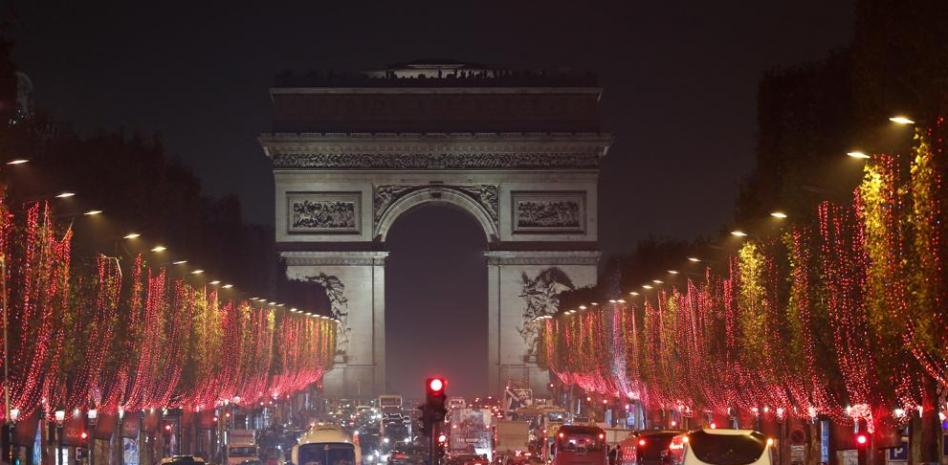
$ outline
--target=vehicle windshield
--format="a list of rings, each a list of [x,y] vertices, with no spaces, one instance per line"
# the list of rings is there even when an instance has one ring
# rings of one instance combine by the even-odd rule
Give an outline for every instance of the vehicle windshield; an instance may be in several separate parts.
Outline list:
[[[766,450],[766,437],[757,432],[745,434],[713,434],[700,430],[689,434],[688,447],[700,461],[714,465],[748,465],[758,460]]]
[[[345,443],[313,443],[299,446],[299,465],[355,465],[355,454],[353,445]]]
[[[228,452],[230,457],[255,457],[257,453],[257,450],[255,446],[242,446],[238,447],[231,447]]]

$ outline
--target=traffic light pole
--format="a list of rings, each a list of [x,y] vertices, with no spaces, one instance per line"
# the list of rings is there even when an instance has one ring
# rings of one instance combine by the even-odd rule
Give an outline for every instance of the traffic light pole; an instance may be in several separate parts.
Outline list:
[[[429,439],[429,465],[437,465],[435,462],[437,434],[434,431],[438,428],[433,424],[430,432],[431,432]]]

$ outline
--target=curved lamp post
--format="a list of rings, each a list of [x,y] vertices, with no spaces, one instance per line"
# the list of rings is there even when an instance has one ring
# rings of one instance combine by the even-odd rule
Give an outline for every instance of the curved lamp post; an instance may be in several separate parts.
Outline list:
[[[97,422],[97,408],[92,408],[87,411],[87,416],[89,428],[88,443],[89,465],[94,465],[95,461],[95,429]]]
[[[63,460],[63,427],[65,419],[65,410],[59,409],[54,412],[54,417],[56,425],[56,457],[55,464],[64,465]]]

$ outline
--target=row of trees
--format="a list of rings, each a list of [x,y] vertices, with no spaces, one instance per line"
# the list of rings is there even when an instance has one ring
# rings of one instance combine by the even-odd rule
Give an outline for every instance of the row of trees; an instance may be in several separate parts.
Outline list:
[[[611,296],[609,303],[568,304],[554,319],[540,319],[540,361],[563,382],[605,395],[639,397],[649,408],[725,414],[737,410],[800,417],[828,416],[842,422],[862,421],[870,431],[906,420],[918,408],[930,418],[945,406],[937,391],[948,389],[948,282],[944,267],[948,254],[948,187],[943,179],[948,170],[948,131],[942,117],[930,129],[917,131],[911,155],[875,155],[865,163],[862,180],[846,204],[823,202],[806,218],[798,218],[778,230],[762,228],[747,238],[730,237],[735,251],[715,265],[703,257],[703,271],[690,274],[684,269],[661,277],[662,282]]]
[[[74,229],[68,220],[58,219],[49,203],[42,200],[0,207],[0,257],[4,266],[2,297],[7,320],[4,360],[10,376],[6,384],[11,406],[22,418],[34,414],[49,419],[56,410],[96,409],[104,413],[159,408],[181,408],[192,411],[214,407],[219,401],[237,399],[244,404],[288,395],[320,381],[323,373],[332,366],[337,322],[327,317],[288,312],[260,301],[240,298],[237,292],[206,285],[180,266],[165,266],[159,258],[149,262],[141,252],[127,258],[99,254],[90,262],[73,261]]]

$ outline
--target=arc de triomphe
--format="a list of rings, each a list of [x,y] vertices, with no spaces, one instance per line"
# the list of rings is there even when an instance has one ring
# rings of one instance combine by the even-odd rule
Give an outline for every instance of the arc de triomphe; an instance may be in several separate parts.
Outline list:
[[[387,233],[402,213],[425,203],[444,203],[465,210],[478,221],[487,239],[489,322],[489,385],[496,394],[508,381],[544,389],[549,377],[534,364],[535,336],[529,321],[556,308],[558,292],[595,284],[599,254],[597,242],[597,188],[599,159],[605,155],[612,138],[600,132],[598,107],[601,91],[592,76],[561,73],[516,72],[464,64],[419,62],[385,69],[348,75],[281,76],[272,90],[273,129],[258,138],[266,154],[272,159],[276,194],[276,240],[287,265],[288,277],[322,283],[346,333],[340,338],[336,367],[325,376],[324,387],[328,396],[367,397],[385,391],[385,269]]]

